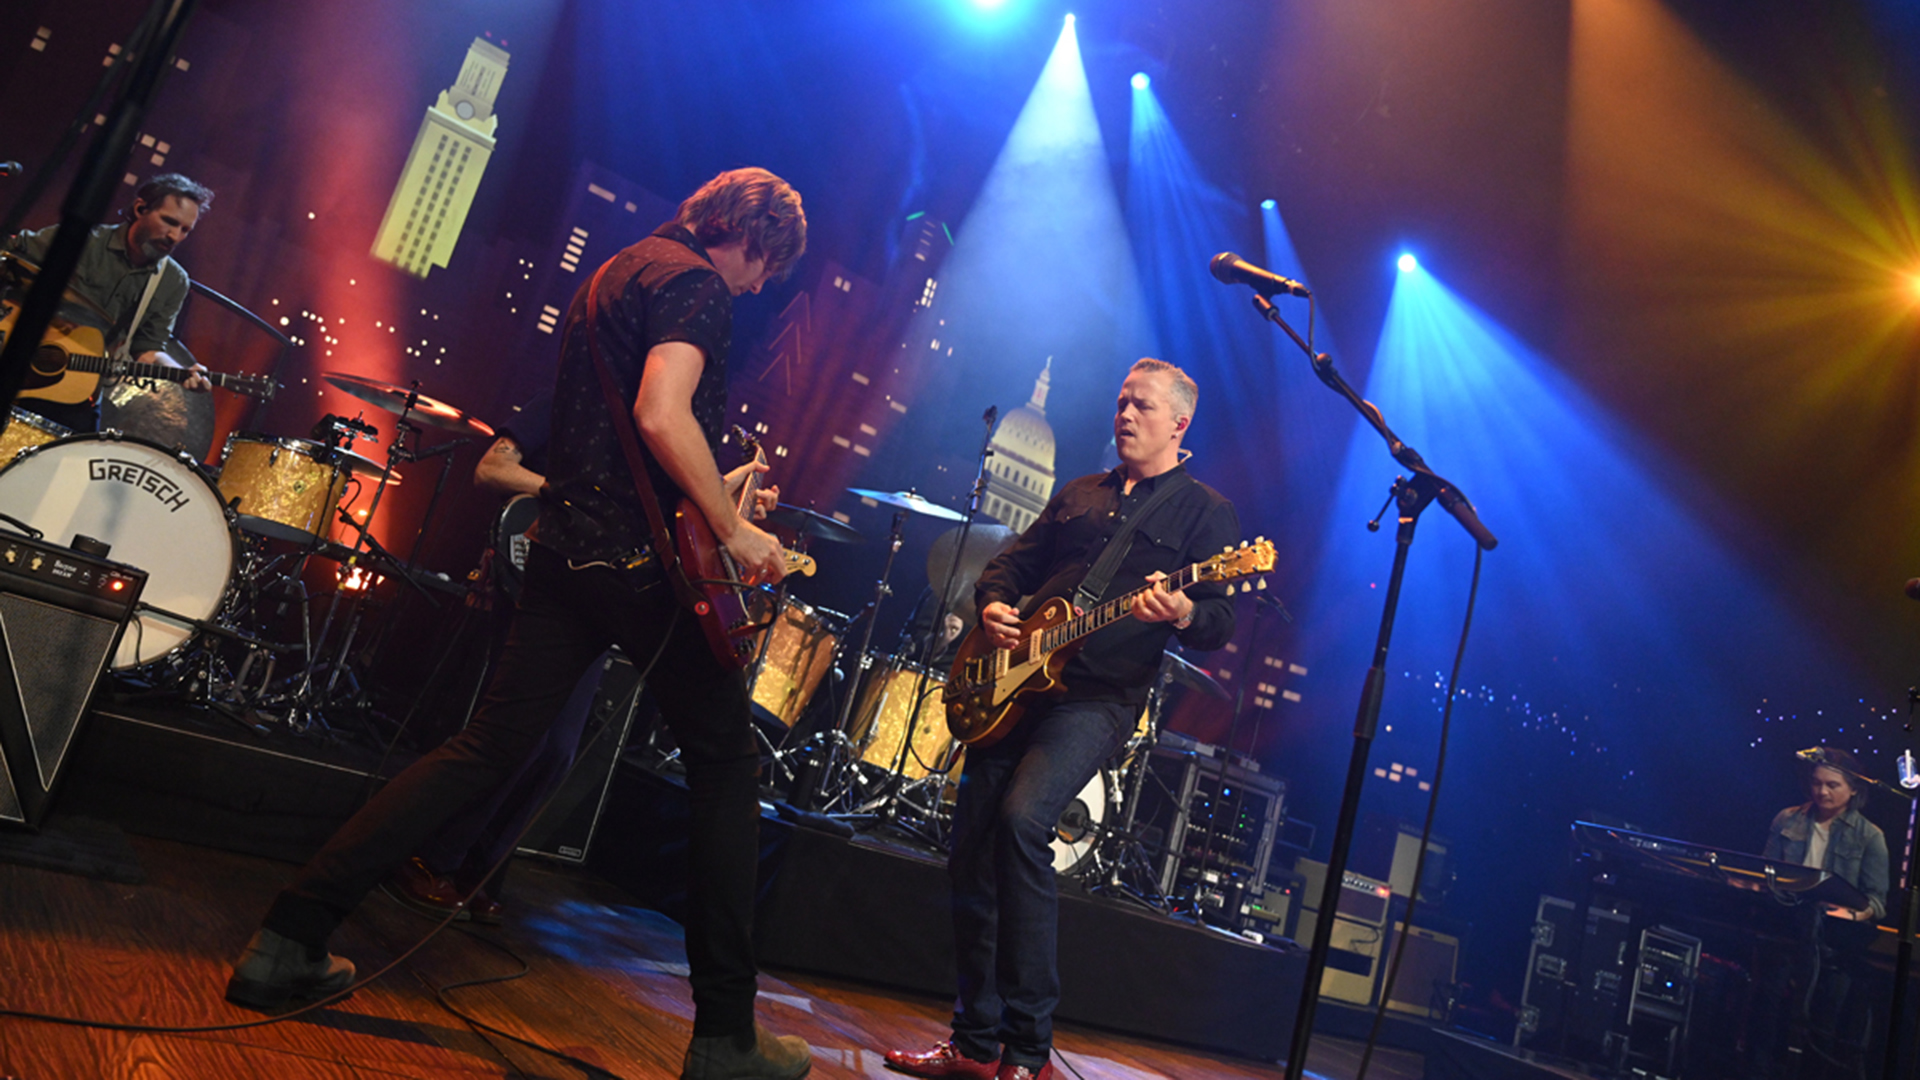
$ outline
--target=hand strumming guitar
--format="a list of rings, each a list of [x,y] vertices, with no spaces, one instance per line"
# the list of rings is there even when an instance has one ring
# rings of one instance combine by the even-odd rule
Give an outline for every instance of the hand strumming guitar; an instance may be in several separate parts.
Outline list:
[[[981,610],[981,626],[993,644],[999,648],[1011,648],[1019,643],[1020,620],[1017,609],[1003,602],[991,602]]]

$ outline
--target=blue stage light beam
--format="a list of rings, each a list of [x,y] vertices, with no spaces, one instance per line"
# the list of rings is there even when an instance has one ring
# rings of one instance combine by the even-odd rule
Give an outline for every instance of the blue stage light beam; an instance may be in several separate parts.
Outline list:
[[[1110,433],[1113,396],[1128,364],[1151,349],[1141,290],[1071,18],[1065,23],[977,198],[954,235],[954,245],[940,271],[936,304],[919,318],[910,340],[941,342],[927,358],[941,365],[925,385],[931,400],[950,400],[954,406],[915,424],[914,439],[959,450],[976,439],[973,420],[987,404],[998,404],[1003,414],[1026,402],[1042,369],[1052,357],[1046,418],[1055,431],[1057,476],[1070,477],[1094,469]],[[915,447],[913,457],[927,457],[925,446]]]
[[[1419,264],[1417,258],[1411,253],[1402,253],[1396,261],[1397,269],[1403,273],[1410,273],[1418,269]]]
[[[1454,727],[1455,746],[1442,821],[1485,821],[1528,814],[1562,822],[1599,807],[1652,825],[1689,818],[1690,836],[1758,834],[1769,807],[1734,807],[1722,821],[1704,809],[1697,778],[1708,761],[1739,771],[1790,748],[1750,746],[1753,710],[1764,703],[1852,701],[1862,676],[1769,587],[1768,579],[1703,524],[1719,508],[1681,470],[1612,419],[1552,365],[1418,266],[1398,275],[1365,393],[1402,437],[1470,495],[1503,544],[1488,559]],[[1340,692],[1357,699],[1393,555],[1391,514],[1376,535],[1356,527],[1378,511],[1396,467],[1374,431],[1358,428],[1351,441],[1312,599],[1299,615],[1316,626],[1313,666],[1345,672]],[[1459,630],[1472,558],[1472,543],[1444,512],[1427,513],[1414,546],[1393,643],[1381,750],[1428,763],[1443,700],[1440,688]],[[1339,739],[1349,716],[1332,711],[1296,732],[1304,744]]]
[[[1143,91],[1149,89],[1151,82],[1150,78],[1145,72],[1138,72],[1133,75],[1130,80],[1130,84],[1133,89],[1137,91]]]
[[[1200,385],[1199,408],[1185,445],[1196,453],[1194,472],[1237,502],[1246,534],[1316,536],[1324,505],[1315,505],[1315,492],[1329,492],[1346,426],[1321,424],[1336,403],[1313,379],[1304,358],[1277,350],[1278,334],[1253,311],[1249,289],[1224,285],[1209,276],[1208,261],[1219,252],[1233,250],[1258,263],[1264,257],[1251,239],[1248,202],[1218,189],[1201,171],[1152,88],[1132,93],[1128,180],[1128,220],[1164,359],[1186,368]],[[1275,272],[1310,282],[1286,243],[1282,261],[1267,263]],[[1282,300],[1289,319],[1304,320],[1305,308],[1296,301]],[[1284,560],[1302,559],[1311,545],[1286,545]],[[1304,577],[1307,565],[1293,566]]]

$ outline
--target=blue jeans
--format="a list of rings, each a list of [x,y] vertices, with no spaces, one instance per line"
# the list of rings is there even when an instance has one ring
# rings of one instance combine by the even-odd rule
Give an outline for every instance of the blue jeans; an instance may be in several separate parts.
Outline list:
[[[1111,702],[1068,702],[1042,707],[1027,715],[1005,739],[981,751],[969,750],[959,789],[949,862],[959,994],[952,1023],[955,1045],[970,1056],[1040,1069],[1051,1057],[1052,1014],[1060,993],[1057,959],[1058,898],[1051,845],[1059,818],[1076,795],[1122,745],[1137,709]]]

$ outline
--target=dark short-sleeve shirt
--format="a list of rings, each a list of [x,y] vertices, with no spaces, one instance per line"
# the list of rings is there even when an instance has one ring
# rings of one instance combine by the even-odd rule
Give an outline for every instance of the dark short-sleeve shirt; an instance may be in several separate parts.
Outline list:
[[[618,392],[622,422],[629,423],[648,352],[662,343],[683,342],[698,348],[706,359],[690,405],[711,449],[718,449],[725,419],[727,357],[731,341],[731,292],[692,233],[671,223],[610,259],[598,287],[598,321],[591,327]],[[594,367],[590,346],[587,298],[591,280],[576,293],[569,310],[554,393],[548,449],[548,493],[533,537],[576,562],[624,561],[650,546],[650,531]],[[648,454],[649,480],[668,518],[684,492]]]
[[[124,336],[150,279],[157,273],[161,278],[138,327],[131,328],[131,355],[164,349],[191,286],[188,275],[178,262],[169,257],[144,267],[135,267],[128,255],[126,225],[103,224],[92,229],[69,286],[99,306],[111,321],[110,348]],[[6,250],[17,252],[36,262],[43,261],[57,227],[18,234],[5,243]]]
[[[1015,603],[1025,595],[1038,601],[1071,594],[1123,524],[1136,529],[1136,538],[1104,591],[1103,599],[1113,599],[1140,588],[1154,571],[1168,574],[1217,554],[1240,541],[1238,518],[1230,500],[1198,481],[1185,484],[1142,521],[1129,520],[1160,484],[1187,477],[1183,465],[1138,483],[1126,494],[1120,470],[1077,478],[1063,487],[1013,546],[989,563],[976,586],[976,603],[982,608],[993,602]],[[1136,707],[1143,706],[1169,640],[1176,632],[1171,623],[1148,623],[1126,617],[1088,636],[1081,651],[1062,670],[1066,701],[1121,701]],[[1220,583],[1202,583],[1186,590],[1195,605],[1191,626],[1177,634],[1183,646],[1202,651],[1218,649],[1231,639],[1235,624],[1234,606]]]

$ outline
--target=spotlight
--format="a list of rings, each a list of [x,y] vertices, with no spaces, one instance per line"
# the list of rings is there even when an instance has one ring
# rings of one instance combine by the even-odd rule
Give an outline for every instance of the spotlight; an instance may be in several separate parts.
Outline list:
[[[1414,255],[1410,253],[1402,253],[1397,260],[1397,265],[1399,270],[1404,273],[1408,273],[1412,272],[1418,268],[1418,262]]]
[[[989,11],[997,9],[1003,5],[1006,0],[972,0],[975,7]]]
[[[1067,28],[1073,27],[1075,23],[1075,16],[1072,12],[1065,15],[1064,23]]]
[[[1916,299],[1920,299],[1920,272],[1909,277],[1909,285]]]
[[[1140,72],[1133,75],[1130,81],[1132,88],[1137,91],[1147,90],[1150,85],[1150,78],[1146,73]]]
[[[1269,198],[1263,200],[1259,205],[1262,210],[1274,210],[1277,205],[1274,199]]]

